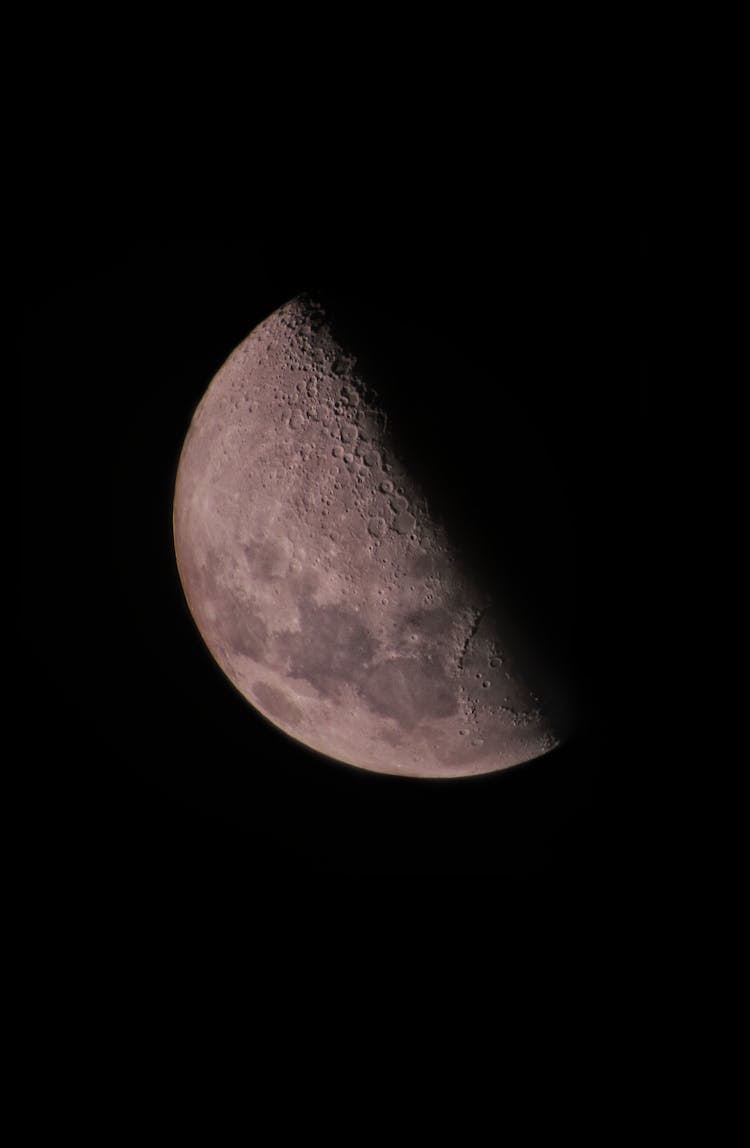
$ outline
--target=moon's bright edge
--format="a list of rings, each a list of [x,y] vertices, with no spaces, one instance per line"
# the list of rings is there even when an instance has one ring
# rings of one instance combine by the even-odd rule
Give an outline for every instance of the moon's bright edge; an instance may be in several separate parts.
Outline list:
[[[191,613],[211,654],[243,697],[280,729],[309,747],[339,761],[381,773],[429,778],[463,777],[504,769],[543,755],[560,743],[561,735],[545,702],[525,678],[503,629],[501,608],[478,584],[410,474],[407,460],[395,456],[386,412],[351,354],[336,341],[321,303],[307,296],[291,300],[253,330],[216,374],[194,414],[179,461],[174,502],[174,540],[179,573]]]

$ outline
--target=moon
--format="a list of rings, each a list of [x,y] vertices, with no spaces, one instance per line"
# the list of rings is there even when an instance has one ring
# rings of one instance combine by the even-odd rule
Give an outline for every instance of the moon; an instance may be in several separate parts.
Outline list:
[[[304,294],[276,310],[235,349],[213,379],[194,414],[180,455],[174,495],[173,528],[177,566],[189,608],[208,650],[241,695],[277,727],[306,746],[340,762],[368,771],[422,778],[458,778],[504,770],[548,753],[566,737],[566,719],[553,686],[533,675],[509,613],[493,587],[487,588],[429,500],[430,492],[408,465],[380,394],[337,333],[325,304],[316,296]]]

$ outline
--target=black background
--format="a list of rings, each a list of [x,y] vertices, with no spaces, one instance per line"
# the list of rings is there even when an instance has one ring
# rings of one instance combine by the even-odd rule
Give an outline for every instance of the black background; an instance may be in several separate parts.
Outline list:
[[[495,874],[514,880],[607,884],[648,864],[652,766],[649,672],[646,660],[650,458],[647,382],[649,282],[645,220],[633,205],[540,195],[511,202],[420,202],[407,208],[249,213],[245,234],[233,239],[134,239],[118,226],[37,231],[24,242],[21,395],[21,582],[19,608],[25,737],[50,866],[70,862],[102,891],[115,880],[140,889],[164,879],[180,890],[200,882],[236,887],[317,874]],[[506,526],[527,547],[520,580],[564,640],[566,664],[584,699],[578,734],[547,758],[507,773],[468,781],[432,782],[380,777],[327,761],[286,738],[253,711],[225,679],[200,641],[181,593],[172,550],[171,503],[178,456],[194,407],[220,364],[255,324],[296,292],[321,284],[385,307],[435,345],[443,338],[475,365],[456,387],[446,377],[431,398],[428,434],[445,434],[445,445],[489,551]],[[505,393],[532,414],[543,469],[524,438],[502,440]],[[564,528],[542,501],[550,465],[568,509]],[[550,606],[549,585],[565,588]]]

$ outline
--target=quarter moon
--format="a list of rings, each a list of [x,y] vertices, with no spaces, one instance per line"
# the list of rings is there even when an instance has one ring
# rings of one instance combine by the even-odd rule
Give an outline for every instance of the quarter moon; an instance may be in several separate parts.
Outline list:
[[[173,506],[173,532],[178,571],[190,611],[210,653],[241,695],[273,724],[304,745],[338,761],[374,772],[425,778],[456,778],[503,770],[546,754],[566,736],[558,705],[526,671],[512,625],[497,594],[484,587],[399,451],[382,398],[335,332],[323,302],[307,294],[291,300],[255,328],[219,369],[194,413],[179,460]]]

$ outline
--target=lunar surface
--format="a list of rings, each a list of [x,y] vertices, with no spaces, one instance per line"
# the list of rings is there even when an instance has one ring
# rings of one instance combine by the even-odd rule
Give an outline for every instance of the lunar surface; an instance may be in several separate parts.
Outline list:
[[[525,672],[504,626],[503,606],[480,583],[409,469],[409,460],[398,456],[386,409],[350,351],[338,342],[324,306],[313,296],[294,298],[259,325],[230,356],[211,383],[193,417],[180,458],[174,501],[174,539],[179,572],[191,613],[213,657],[243,697],[285,733],[331,758],[375,772],[430,778],[462,777],[505,769],[547,753],[564,737],[555,709]]]

